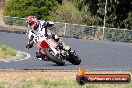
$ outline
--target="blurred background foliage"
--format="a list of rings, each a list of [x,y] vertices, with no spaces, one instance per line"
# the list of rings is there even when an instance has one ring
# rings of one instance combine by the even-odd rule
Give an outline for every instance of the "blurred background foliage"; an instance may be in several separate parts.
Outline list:
[[[37,19],[46,20],[50,20],[60,22],[72,23],[81,24],[86,24],[90,26],[94,25],[95,26],[103,26],[104,13],[105,1],[107,0],[8,0],[8,3],[7,1],[6,6],[4,12],[4,16],[9,16],[26,18],[27,17],[30,15],[34,15],[39,18]],[[106,22],[106,27],[123,28],[132,29],[132,0],[108,0]]]
[[[101,40],[102,38],[103,30],[102,25],[103,27],[104,12],[105,2],[106,0],[7,0],[6,3],[4,11],[4,15],[3,19],[5,23],[5,24],[9,25],[18,26],[20,29],[20,26],[26,26],[27,28],[27,25],[24,18],[28,17],[30,15],[34,15],[40,20],[50,20],[56,22],[55,24],[54,31],[58,34],[63,35],[63,34],[71,37],[89,39],[91,40],[96,39]],[[116,41],[128,42],[132,42],[132,0],[107,0],[108,1],[106,19],[106,27],[104,31],[104,40],[109,41],[113,41],[118,42]],[[80,24],[76,25],[72,25],[74,24]],[[125,30],[125,29],[129,29],[130,30]],[[80,25],[81,24],[83,24],[85,25]]]
[[[132,0],[107,0],[108,4],[107,5],[106,23],[106,26],[109,27],[121,28],[125,28],[132,29]],[[94,20],[94,23],[93,21],[92,25],[96,25],[103,26],[104,12],[105,4],[106,0],[74,0],[75,3],[74,3],[76,7],[77,7],[79,11],[88,12],[90,11],[90,14]]]

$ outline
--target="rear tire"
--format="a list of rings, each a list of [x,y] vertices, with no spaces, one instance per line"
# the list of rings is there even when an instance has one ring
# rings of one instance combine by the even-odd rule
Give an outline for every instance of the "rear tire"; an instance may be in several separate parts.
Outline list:
[[[57,58],[52,55],[48,50],[49,49],[45,49],[44,51],[47,57],[53,62],[60,66],[62,66],[66,63],[64,61]]]

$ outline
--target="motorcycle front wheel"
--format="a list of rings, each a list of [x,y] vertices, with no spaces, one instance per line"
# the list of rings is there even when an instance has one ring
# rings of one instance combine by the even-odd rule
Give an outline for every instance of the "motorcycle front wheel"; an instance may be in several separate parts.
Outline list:
[[[49,49],[44,49],[44,51],[47,57],[53,62],[60,66],[62,66],[66,63],[64,61],[58,58],[53,56],[49,51]]]
[[[79,65],[81,62],[81,60],[78,55],[74,52],[70,52],[68,60],[69,62],[75,65]]]

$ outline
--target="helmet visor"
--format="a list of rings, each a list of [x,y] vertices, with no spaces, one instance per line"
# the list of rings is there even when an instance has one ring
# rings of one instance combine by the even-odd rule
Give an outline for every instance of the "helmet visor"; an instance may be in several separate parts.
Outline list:
[[[34,24],[34,23],[35,22],[31,21],[27,23],[30,25],[30,26]]]

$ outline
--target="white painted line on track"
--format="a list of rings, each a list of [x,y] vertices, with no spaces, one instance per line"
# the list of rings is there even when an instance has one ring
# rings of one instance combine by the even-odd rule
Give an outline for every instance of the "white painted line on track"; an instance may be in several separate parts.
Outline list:
[[[23,52],[21,53],[23,53],[27,56],[26,57],[22,59],[16,59],[12,61],[19,61],[28,59],[32,56],[30,54]]]
[[[9,58],[5,60],[0,61],[1,62],[7,62],[8,63],[12,61],[20,61],[28,59],[32,56],[31,55],[25,52],[17,51],[17,55],[15,57]],[[25,58],[25,56],[26,56],[26,57]],[[23,59],[23,57],[24,57],[24,58]]]

